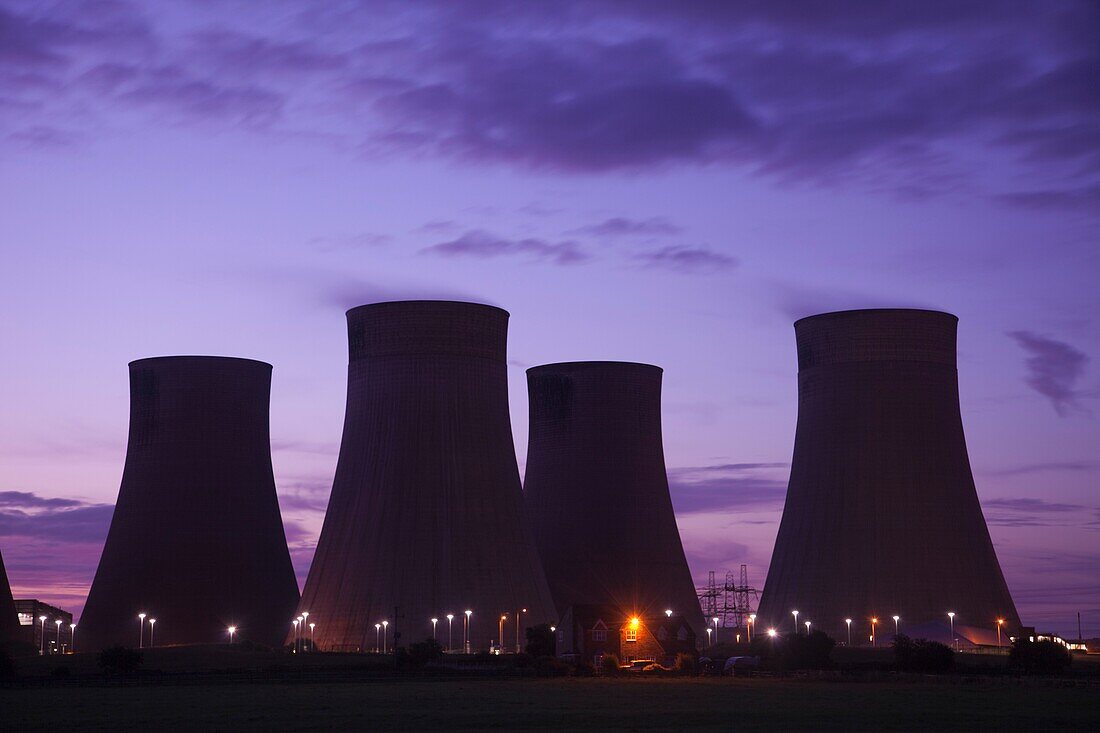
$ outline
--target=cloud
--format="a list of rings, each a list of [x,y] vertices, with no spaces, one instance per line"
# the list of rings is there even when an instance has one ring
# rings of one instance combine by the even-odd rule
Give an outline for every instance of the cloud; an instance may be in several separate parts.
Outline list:
[[[1100,467],[1098,463],[1087,461],[1070,461],[1066,462],[1045,462],[1021,465],[1000,469],[986,470],[981,473],[996,476],[1018,476],[1050,472],[1085,472],[1092,471]]]
[[[1036,498],[1021,497],[1017,498],[997,498],[984,500],[981,505],[985,511],[987,523],[994,526],[1017,527],[1088,527],[1097,512],[1097,508],[1073,503],[1052,502]]]
[[[0,496],[0,536],[49,541],[55,543],[103,542],[107,534],[114,508],[112,504],[92,504],[69,500],[44,498],[29,492],[3,492]]]
[[[8,491],[1,491],[0,496],[0,507],[11,507],[21,509],[28,509],[49,508],[53,509],[80,506],[82,502],[70,499],[40,497],[32,492]]]
[[[737,259],[728,255],[703,248],[682,246],[670,246],[640,254],[635,257],[649,266],[662,268],[684,273],[712,273],[729,270],[737,267],[739,263]]]
[[[280,93],[254,85],[227,85],[196,77],[181,67],[165,66],[142,72],[138,77],[138,81],[116,95],[119,100],[133,104],[158,108],[178,114],[189,120],[218,120],[258,127],[270,125],[282,117],[285,99]]]
[[[394,239],[390,235],[368,232],[349,235],[338,235],[316,236],[310,238],[306,244],[320,251],[325,252],[366,249],[378,247],[391,243]]]
[[[646,237],[680,234],[682,228],[660,217],[654,217],[646,219],[632,219],[624,217],[613,217],[597,223],[571,230],[566,234],[585,235],[606,238],[648,236]]]
[[[557,265],[566,265],[575,264],[588,259],[589,255],[580,249],[579,245],[573,241],[551,242],[537,238],[509,239],[503,238],[482,230],[470,230],[456,239],[433,245],[421,250],[425,253],[451,257],[456,256],[466,256],[482,258],[491,258],[503,256],[524,256],[532,259],[548,261]]]
[[[1066,343],[1021,330],[1010,332],[1009,336],[1014,339],[1027,354],[1026,364],[1028,371],[1025,381],[1034,390],[1048,399],[1059,416],[1065,416],[1071,412],[1084,409],[1079,400],[1082,395],[1075,387],[1083,375],[1089,359],[1084,353]]]
[[[1089,212],[1100,212],[1100,184],[1083,187],[1037,190],[1001,194],[998,199],[1011,206],[1040,210],[1079,210]],[[1100,133],[1095,143],[1100,147]]]
[[[215,29],[192,34],[193,52],[195,56],[238,71],[288,73],[306,73],[342,69],[348,65],[349,60],[346,54],[326,52],[311,43],[302,41],[284,42],[222,29]]]
[[[901,300],[895,296],[884,297],[862,292],[839,289],[822,289],[787,283],[774,283],[773,293],[778,311],[792,321],[808,316],[829,312],[854,309],[892,307],[935,308],[925,303]]]
[[[668,470],[670,491],[677,514],[685,515],[735,509],[746,510],[770,510],[780,508],[786,496],[787,478],[785,474],[788,464],[778,463],[734,463],[707,466],[674,468]]]

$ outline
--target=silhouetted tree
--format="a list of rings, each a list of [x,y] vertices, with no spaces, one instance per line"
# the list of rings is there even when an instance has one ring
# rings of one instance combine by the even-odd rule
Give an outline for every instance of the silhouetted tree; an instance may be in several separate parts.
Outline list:
[[[1043,641],[1031,642],[1021,638],[1014,645],[1010,655],[1010,666],[1026,674],[1049,675],[1058,674],[1067,670],[1072,663],[1072,656],[1063,646],[1053,641]]]
[[[540,624],[535,626],[527,628],[525,633],[527,642],[525,651],[533,657],[553,657],[556,653],[556,643],[555,634],[548,624]]]
[[[900,670],[905,671],[938,674],[949,672],[953,669],[955,660],[953,651],[945,645],[937,642],[924,639],[913,640],[904,634],[899,634],[894,640],[893,647],[896,664]]]
[[[605,676],[616,676],[622,672],[620,662],[617,656],[609,653],[604,655],[602,659],[601,670],[601,674]]]

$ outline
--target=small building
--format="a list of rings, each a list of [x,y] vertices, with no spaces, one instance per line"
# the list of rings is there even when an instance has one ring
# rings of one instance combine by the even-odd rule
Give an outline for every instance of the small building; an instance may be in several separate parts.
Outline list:
[[[19,624],[19,639],[45,654],[71,653],[73,648],[72,643],[73,639],[72,614],[59,608],[34,599],[15,599],[14,603]]]
[[[566,610],[557,629],[557,647],[559,656],[570,656],[600,668],[605,655],[614,654],[624,664],[639,660],[651,660],[666,666],[672,665],[679,653],[697,654],[695,632],[682,614],[661,614],[654,616],[633,615],[609,605],[574,605]]]

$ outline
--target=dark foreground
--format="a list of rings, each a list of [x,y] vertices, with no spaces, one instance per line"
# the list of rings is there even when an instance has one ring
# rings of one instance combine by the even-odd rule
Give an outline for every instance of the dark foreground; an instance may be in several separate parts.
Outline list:
[[[1100,730],[1100,695],[1096,686],[1072,686],[1055,682],[1022,684],[1014,680],[931,682],[858,682],[712,678],[611,680],[598,678],[532,679],[390,679],[349,683],[257,683],[188,685],[33,687],[0,690],[0,730],[200,730],[543,731],[724,731],[783,730],[907,731],[926,730]]]

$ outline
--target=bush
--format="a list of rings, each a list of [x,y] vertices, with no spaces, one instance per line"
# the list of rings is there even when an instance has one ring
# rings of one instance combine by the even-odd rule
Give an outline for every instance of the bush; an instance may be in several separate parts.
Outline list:
[[[903,671],[936,674],[941,674],[949,672],[953,669],[955,660],[954,652],[944,644],[924,639],[911,640],[908,636],[901,634],[894,639],[893,646],[895,661],[899,670]]]
[[[596,671],[593,665],[585,661],[579,661],[572,667],[572,675],[579,677],[591,677],[595,675]]]
[[[135,671],[141,666],[143,659],[141,652],[118,645],[102,650],[97,657],[98,666],[109,674],[127,674]]]
[[[678,675],[693,676],[697,674],[697,669],[698,665],[695,656],[690,654],[681,652],[677,654],[673,668]]]
[[[442,647],[435,638],[429,638],[424,641],[415,643],[409,645],[407,660],[410,665],[415,668],[422,668],[431,662],[441,660],[444,653]]]
[[[1011,652],[1009,662],[1011,667],[1026,674],[1047,675],[1059,674],[1067,670],[1072,663],[1072,657],[1067,649],[1053,641],[1045,641],[1031,642],[1021,639],[1015,643]]]
[[[548,624],[542,624],[527,628],[525,633],[527,642],[525,652],[533,657],[554,657],[556,653],[556,642],[555,635]]]
[[[553,677],[566,676],[571,672],[572,668],[568,663],[553,657],[542,656],[540,657],[534,657],[531,664],[536,674],[541,677]]]
[[[601,674],[605,676],[617,676],[622,672],[620,662],[617,656],[613,654],[605,654],[602,659],[601,670]]]

